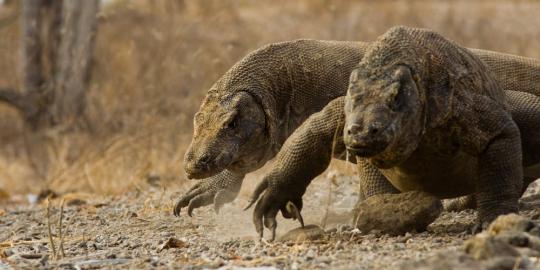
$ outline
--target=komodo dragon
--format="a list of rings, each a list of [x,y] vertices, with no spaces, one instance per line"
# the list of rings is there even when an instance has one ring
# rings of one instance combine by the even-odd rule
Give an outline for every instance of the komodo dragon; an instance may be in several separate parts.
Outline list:
[[[187,175],[191,178],[203,178],[177,201],[174,212],[178,216],[182,208],[187,206],[189,216],[193,209],[213,203],[216,209],[235,198],[241,186],[245,173],[253,171],[261,167],[278,152],[285,141],[300,124],[312,114],[319,111],[333,99],[345,95],[347,89],[349,74],[361,59],[370,43],[305,40],[297,40],[268,45],[250,54],[236,64],[221,78],[211,88],[204,100],[194,122],[195,127],[193,139],[185,157],[184,163]],[[495,74],[504,89],[527,92],[540,96],[540,63],[533,59],[487,51],[471,49],[474,53],[484,60]],[[335,157],[344,158],[344,148],[336,147]]]
[[[540,98],[532,94],[513,91],[503,91],[483,62],[468,50],[460,47],[431,31],[401,27],[397,27],[390,30],[373,44],[351,76],[351,82],[347,97],[346,120],[343,113],[344,97],[336,98],[320,112],[313,115],[288,139],[277,157],[275,167],[255,189],[251,202],[255,202],[264,191],[255,208],[253,218],[257,232],[262,236],[263,224],[272,231],[273,239],[277,224],[274,216],[290,201],[301,210],[303,195],[311,180],[328,166],[332,152],[331,145],[345,142],[349,151],[356,154],[362,189],[368,197],[377,194],[413,190],[426,190],[444,198],[475,193],[479,206],[479,221],[485,224],[500,214],[517,211],[517,202],[522,184],[522,167],[539,163],[540,137]],[[509,104],[508,107],[525,132],[522,142],[517,127],[507,110],[504,93]],[[507,82],[518,82],[500,80],[500,84],[507,89],[515,89]],[[522,162],[521,141],[527,149]],[[492,69],[496,75],[501,69]]]

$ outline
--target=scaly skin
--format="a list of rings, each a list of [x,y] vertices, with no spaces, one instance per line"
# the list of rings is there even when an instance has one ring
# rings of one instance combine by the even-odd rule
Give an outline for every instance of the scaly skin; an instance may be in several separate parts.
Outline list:
[[[229,178],[229,174],[243,175],[259,168],[276,155],[287,138],[312,114],[319,111],[334,98],[345,95],[348,84],[348,77],[353,68],[361,59],[369,43],[333,42],[310,40],[299,40],[268,45],[248,55],[227,72],[210,90],[195,118],[195,131],[192,143],[186,155],[185,162],[186,171],[191,178],[203,178],[197,189],[186,193],[179,199],[175,209],[176,215],[193,200],[199,201],[204,198],[202,203],[192,204],[195,208],[218,202],[216,209],[236,198],[236,187],[242,184],[243,178]],[[533,59],[481,50],[471,49],[473,53],[477,55],[489,65],[504,89],[509,90],[530,92],[536,95],[540,95],[540,64]],[[265,120],[252,121],[250,115],[240,110],[237,119],[231,118],[231,112],[238,111],[240,104],[259,119],[262,115]],[[235,196],[227,196],[226,200],[216,200],[212,198],[225,189]],[[344,159],[345,155],[342,147],[334,152],[336,158]],[[234,119],[238,128],[225,128]],[[242,91],[253,97],[237,97]],[[228,102],[236,97],[236,103]],[[247,130],[249,134],[240,135]]]
[[[318,143],[312,143],[321,141],[330,140],[335,132],[343,129],[342,121],[333,121],[337,114],[343,116],[343,99],[339,98],[328,105],[322,112],[311,117],[288,139],[277,158],[275,169],[267,175],[253,194],[252,203],[256,200],[262,192],[266,191],[257,204],[254,214],[254,221],[258,232],[262,235],[262,224],[274,231],[276,224],[275,219],[276,209],[281,209],[283,204],[289,201],[301,205],[301,197],[313,176],[306,173],[310,171],[321,172],[328,166],[329,159],[327,158],[319,162],[308,162],[309,166],[300,166],[307,161],[317,160],[311,155],[329,157],[331,150],[328,144]],[[538,162],[538,157],[530,154],[536,154],[540,148],[536,134],[532,127],[537,127],[540,120],[538,116],[540,100],[534,95],[519,92],[507,91],[506,95],[510,104],[510,110],[516,119],[520,128],[528,131],[522,135],[523,148],[530,151],[524,154],[523,165],[528,166]],[[367,196],[382,193],[397,192],[396,188],[390,185],[380,170],[371,164],[360,159],[359,166],[363,189]],[[499,82],[505,87],[512,89],[516,87],[516,80],[506,77],[507,81]],[[483,212],[484,220],[489,220],[500,211],[488,209]],[[489,193],[500,193],[496,187],[492,190],[487,191],[488,195],[479,195],[489,198],[488,206],[498,199],[491,200]],[[516,130],[509,132],[515,148],[521,148],[516,143]],[[333,128],[325,124],[325,128],[317,128],[317,123],[334,123]],[[515,210],[515,203],[509,203],[508,210],[502,210],[502,212]],[[537,92],[535,87],[523,87],[532,92]],[[481,148],[481,144],[468,142],[472,146]],[[521,159],[521,155],[514,158],[514,163]],[[501,72],[500,66],[496,66],[495,70]],[[474,136],[470,136],[469,141],[475,141]],[[529,64],[534,62],[531,60],[526,60]],[[324,113],[330,111],[334,112],[332,114]],[[324,117],[324,115],[332,115],[332,117]],[[506,197],[506,194],[496,196]],[[505,119],[511,123],[512,119]],[[510,202],[516,198],[509,198]],[[505,114],[503,109],[501,114]],[[519,185],[520,183],[510,185]]]

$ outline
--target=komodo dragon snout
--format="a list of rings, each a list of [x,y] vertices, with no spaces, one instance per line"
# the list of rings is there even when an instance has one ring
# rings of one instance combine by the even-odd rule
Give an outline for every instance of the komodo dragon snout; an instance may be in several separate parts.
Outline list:
[[[419,142],[420,133],[423,128],[423,99],[417,87],[409,67],[401,64],[384,70],[373,70],[361,67],[353,71],[350,78],[350,83],[345,104],[346,118],[344,133],[344,141],[348,150],[358,156],[365,157],[373,157],[374,162],[378,160],[377,156],[383,157],[384,163],[380,162],[379,166],[386,167],[394,165],[408,156],[415,149]],[[383,76],[375,76],[371,73],[383,73]]]
[[[208,95],[205,99],[200,110],[194,117],[194,136],[184,158],[184,166],[188,178],[197,179],[210,177],[220,172],[226,168],[232,172],[243,173],[246,168],[251,168],[253,163],[258,162],[262,157],[265,151],[261,151],[260,147],[266,139],[265,115],[263,109],[248,92],[240,91],[232,94],[225,98],[216,99],[213,95]]]

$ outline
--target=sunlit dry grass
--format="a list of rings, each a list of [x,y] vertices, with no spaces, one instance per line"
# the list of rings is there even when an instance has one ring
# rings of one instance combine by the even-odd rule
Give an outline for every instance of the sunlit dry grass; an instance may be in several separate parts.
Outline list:
[[[279,1],[216,1],[179,0],[161,1],[143,0],[125,1],[119,0],[103,7],[100,19],[92,86],[89,94],[87,118],[91,128],[86,132],[66,133],[61,130],[50,130],[42,134],[28,134],[15,111],[0,104],[0,189],[18,193],[31,191],[36,192],[47,187],[63,192],[80,190],[103,193],[118,193],[130,188],[144,188],[151,180],[165,185],[185,183],[181,161],[192,132],[192,117],[205,93],[212,83],[232,65],[250,51],[267,43],[302,38],[338,40],[372,40],[392,26],[398,24],[432,28],[466,46],[500,51],[540,58],[540,19],[537,15],[540,10],[540,2],[530,1],[325,1],[321,0]],[[0,86],[18,86],[18,28],[17,21],[1,25],[2,19],[16,11],[3,8],[0,14]],[[352,173],[354,169],[339,162],[335,168]]]

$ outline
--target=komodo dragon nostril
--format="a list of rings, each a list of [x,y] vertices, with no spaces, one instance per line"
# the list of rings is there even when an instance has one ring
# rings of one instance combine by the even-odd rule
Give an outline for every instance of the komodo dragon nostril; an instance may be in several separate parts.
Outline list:
[[[347,129],[347,135],[353,135],[358,134],[358,133],[361,129],[361,127],[357,124],[350,124]]]

